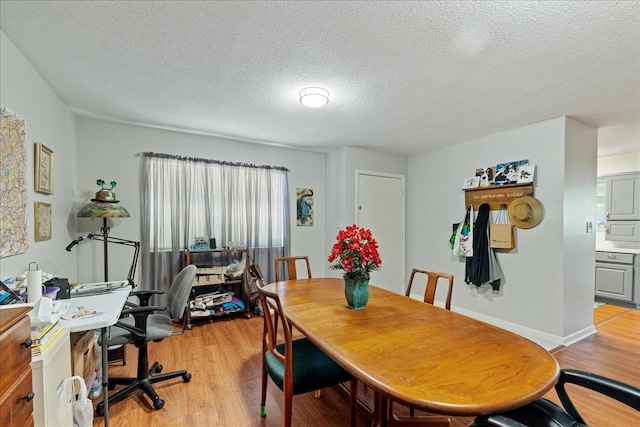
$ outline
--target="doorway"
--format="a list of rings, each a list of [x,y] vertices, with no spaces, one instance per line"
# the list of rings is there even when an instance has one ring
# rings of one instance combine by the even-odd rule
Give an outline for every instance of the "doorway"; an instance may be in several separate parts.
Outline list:
[[[371,274],[371,284],[400,294],[404,293],[405,281],[405,177],[400,175],[360,170],[356,170],[356,225],[370,229],[379,246],[379,251],[382,262],[381,269]]]

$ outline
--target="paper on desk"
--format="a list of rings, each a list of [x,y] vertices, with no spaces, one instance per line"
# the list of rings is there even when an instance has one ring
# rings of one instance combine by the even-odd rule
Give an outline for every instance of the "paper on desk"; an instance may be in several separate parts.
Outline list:
[[[66,320],[77,320],[95,316],[97,316],[104,313],[104,311],[99,311],[94,309],[90,309],[78,307],[78,311],[70,313],[64,314],[63,313],[62,318]]]

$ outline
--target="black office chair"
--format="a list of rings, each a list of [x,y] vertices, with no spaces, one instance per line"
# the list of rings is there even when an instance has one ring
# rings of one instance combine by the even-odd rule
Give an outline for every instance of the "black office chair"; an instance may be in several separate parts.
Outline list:
[[[262,377],[261,416],[266,417],[266,396],[268,377],[284,392],[285,403],[284,408],[284,427],[290,427],[292,420],[292,397],[296,395],[336,385],[350,380],[351,426],[355,427],[356,420],[357,380],[306,338],[293,340],[289,328],[283,328],[284,342],[277,345],[277,338],[274,322],[279,317],[283,325],[288,323],[283,311],[280,299],[277,293],[270,292],[259,286],[258,290],[264,313],[264,329],[262,347]],[[270,309],[274,311],[272,316],[268,314]]]
[[[567,369],[561,371],[559,380],[555,387],[564,409],[547,399],[539,398],[533,402],[516,409],[502,413],[477,417],[469,427],[567,427],[586,427],[587,425],[569,397],[565,389],[565,383],[575,384],[592,390],[614,399],[640,411],[640,389],[613,379],[582,371]]]
[[[196,265],[187,265],[175,278],[172,283],[167,295],[168,302],[167,307],[147,305],[152,295],[165,293],[159,290],[135,291],[130,294],[139,298],[140,305],[127,303],[121,314],[132,316],[120,319],[111,329],[110,336],[107,342],[107,346],[115,345],[134,344],[138,349],[138,364],[136,377],[122,378],[108,378],[109,390],[113,389],[117,385],[124,385],[125,388],[108,397],[109,405],[116,404],[140,388],[153,402],[154,409],[161,409],[165,403],[153,389],[152,384],[181,376],[184,382],[189,382],[192,375],[185,370],[159,374],[163,367],[156,362],[149,368],[147,349],[147,344],[150,340],[156,342],[173,335],[183,334],[186,327],[186,311],[188,299],[196,273]],[[96,406],[96,411],[99,416],[104,415],[104,405],[102,401]],[[172,321],[182,321],[182,329],[174,332]],[[159,313],[168,309],[170,314]]]

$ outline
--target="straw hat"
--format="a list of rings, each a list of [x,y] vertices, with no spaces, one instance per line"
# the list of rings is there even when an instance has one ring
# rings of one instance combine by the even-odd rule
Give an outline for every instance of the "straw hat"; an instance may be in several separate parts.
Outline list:
[[[508,207],[508,214],[511,222],[519,228],[527,229],[535,227],[541,222],[543,213],[541,204],[538,200],[530,196],[524,196],[513,200]]]

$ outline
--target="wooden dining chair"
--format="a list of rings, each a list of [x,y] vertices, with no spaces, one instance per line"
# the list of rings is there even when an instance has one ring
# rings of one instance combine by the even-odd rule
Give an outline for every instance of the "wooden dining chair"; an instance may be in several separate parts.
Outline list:
[[[426,285],[423,302],[434,305],[435,296],[439,279],[448,279],[448,290],[445,302],[445,309],[450,310],[454,276],[448,273],[430,271],[414,268],[411,273],[405,295],[409,298],[414,279],[417,274],[422,274],[426,275]],[[390,398],[389,403],[389,408],[390,426],[414,425],[423,422],[431,426],[446,426],[450,425],[450,420],[447,416],[434,415],[416,416],[414,408],[409,408],[409,416],[398,416],[393,411],[393,402]]]
[[[265,314],[272,308],[274,312],[274,316],[264,315],[264,328],[262,348],[262,374],[261,417],[266,417],[266,397],[268,377],[284,392],[284,427],[290,427],[292,422],[292,397],[296,395],[313,391],[350,381],[350,391],[351,427],[356,426],[357,380],[306,338],[293,340],[290,328],[283,328],[284,342],[277,343],[277,334],[275,329],[274,318],[279,318],[282,324],[288,324],[278,293],[268,291],[264,288],[259,288],[258,292]]]
[[[297,280],[297,264],[301,264],[301,261],[304,261],[306,265],[307,275],[308,278],[312,278],[310,266],[308,256],[292,256],[288,257],[275,257],[275,281],[277,282],[281,280]],[[283,262],[285,264],[287,275],[286,279],[281,277],[280,273]]]
[[[410,279],[405,294],[409,298],[414,278],[416,274],[425,274],[427,277],[425,292],[423,301],[430,304],[434,304],[436,289],[440,278],[448,279],[448,291],[445,303],[445,309],[450,310],[452,291],[453,287],[454,275],[447,273],[430,271],[414,268],[411,273]]]

